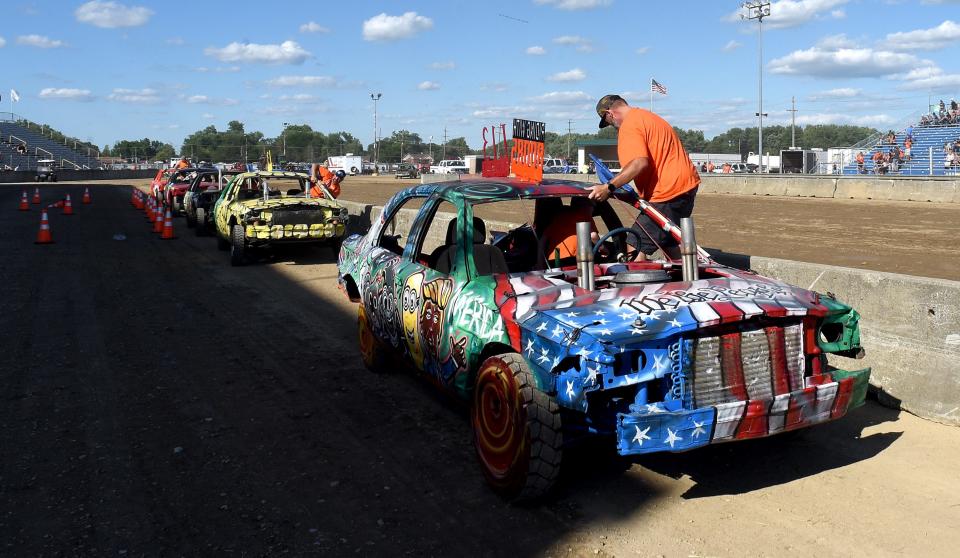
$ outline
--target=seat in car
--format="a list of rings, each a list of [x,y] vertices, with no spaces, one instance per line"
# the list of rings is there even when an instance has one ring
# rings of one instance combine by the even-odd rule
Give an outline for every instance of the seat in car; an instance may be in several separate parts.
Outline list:
[[[491,275],[497,273],[508,273],[508,268],[502,251],[498,247],[485,244],[486,232],[485,223],[478,217],[474,217],[473,246],[474,262],[478,275]],[[457,227],[457,218],[453,218],[448,224],[446,235],[446,244],[439,247],[432,252],[428,260],[430,267],[443,273],[449,273],[453,266],[453,261],[456,255],[457,237],[456,231]]]

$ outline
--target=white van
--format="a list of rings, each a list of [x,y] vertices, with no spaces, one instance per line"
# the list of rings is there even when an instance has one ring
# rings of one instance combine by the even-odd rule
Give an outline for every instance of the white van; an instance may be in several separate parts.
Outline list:
[[[325,166],[334,173],[338,170],[342,170],[349,175],[354,175],[361,174],[363,170],[363,164],[361,156],[357,156],[352,154],[348,154],[341,156],[329,156]]]

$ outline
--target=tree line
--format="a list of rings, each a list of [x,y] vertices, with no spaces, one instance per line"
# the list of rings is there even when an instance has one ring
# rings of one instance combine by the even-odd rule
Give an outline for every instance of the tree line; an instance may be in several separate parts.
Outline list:
[[[267,137],[260,131],[246,132],[242,121],[229,121],[225,131],[210,125],[187,136],[178,152],[171,144],[149,139],[117,141],[113,146],[104,146],[102,154],[142,160],[165,160],[178,155],[213,162],[258,161],[270,150],[275,161],[311,162],[324,160],[328,157],[350,153],[374,159],[374,143],[364,145],[351,133],[344,131],[326,133],[314,130],[307,124],[289,125],[278,137]],[[764,152],[776,153],[793,145],[805,148],[823,148],[850,146],[877,132],[874,128],[846,125],[812,125],[796,127],[794,144],[789,126],[764,126]],[[457,158],[470,154],[483,154],[481,139],[471,147],[463,136],[448,139],[445,143],[425,142],[420,134],[406,130],[398,130],[379,140],[375,157],[382,162],[396,162],[406,155],[432,155],[434,160]],[[674,128],[685,148],[690,153],[756,153],[758,145],[757,128],[731,128],[707,140],[702,130]],[[545,153],[554,157],[576,158],[577,142],[616,138],[616,130],[609,127],[594,133],[578,133],[560,134],[548,131],[545,135]],[[488,134],[488,154],[492,154],[492,139]],[[507,140],[508,149],[512,147],[512,140]]]

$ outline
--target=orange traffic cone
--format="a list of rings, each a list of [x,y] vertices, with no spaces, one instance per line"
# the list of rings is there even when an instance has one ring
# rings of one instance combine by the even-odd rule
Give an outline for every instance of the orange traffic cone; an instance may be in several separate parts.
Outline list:
[[[146,206],[146,214],[148,222],[153,223],[156,218],[154,212],[154,203],[152,199],[148,199]]]
[[[155,218],[153,230],[154,233],[163,233],[164,224],[163,213],[161,209],[158,209],[155,213],[156,218]]]
[[[35,204],[40,204],[41,202],[40,194],[39,192],[39,188],[35,188],[35,191],[32,199],[32,203]]]
[[[137,207],[137,191],[134,187],[131,190],[131,197],[130,202],[132,206]]]
[[[171,212],[168,208],[165,213],[162,232],[161,239],[175,239],[176,237],[174,234],[172,218]]]
[[[35,244],[50,244],[54,243],[51,232],[47,212],[44,208],[41,216],[40,227]]]
[[[84,204],[90,204],[92,201],[88,187],[86,187],[81,201],[83,205]]]
[[[68,216],[74,214],[72,204],[71,198],[68,193],[64,201],[62,215]]]
[[[29,211],[29,203],[26,191],[24,190],[22,194],[19,206],[19,211]]]

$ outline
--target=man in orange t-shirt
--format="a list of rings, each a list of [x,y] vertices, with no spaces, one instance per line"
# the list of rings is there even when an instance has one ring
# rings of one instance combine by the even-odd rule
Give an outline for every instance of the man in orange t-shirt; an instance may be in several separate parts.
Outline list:
[[[338,198],[341,190],[340,183],[346,174],[342,169],[332,173],[327,167],[314,163],[312,175],[309,180],[313,185],[310,191],[310,198],[318,198],[327,197],[324,188],[335,198]]]
[[[608,199],[617,189],[633,180],[638,194],[679,227],[680,219],[691,215],[700,181],[700,177],[671,125],[658,115],[642,109],[630,107],[620,95],[605,95],[598,103],[596,109],[600,119],[599,128],[612,125],[618,129],[618,155],[622,171],[609,182],[592,187],[590,197],[600,202]],[[659,246],[671,258],[679,258],[679,249],[676,240],[641,210],[633,227],[643,232],[639,249],[647,255],[653,254]]]

